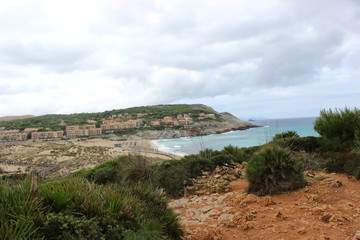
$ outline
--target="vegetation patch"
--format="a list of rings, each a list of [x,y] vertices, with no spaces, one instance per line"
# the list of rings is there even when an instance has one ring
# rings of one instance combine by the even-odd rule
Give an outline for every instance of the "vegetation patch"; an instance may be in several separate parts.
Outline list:
[[[249,162],[246,172],[246,176],[249,182],[248,193],[253,193],[259,195],[275,194],[300,188],[306,185],[303,175],[303,168],[299,161],[293,158],[288,150],[278,147],[266,147],[253,155],[253,156]]]

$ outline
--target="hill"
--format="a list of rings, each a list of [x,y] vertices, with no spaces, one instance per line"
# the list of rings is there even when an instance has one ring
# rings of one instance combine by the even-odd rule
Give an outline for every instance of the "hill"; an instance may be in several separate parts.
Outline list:
[[[36,117],[33,115],[23,115],[21,116],[8,116],[0,117],[0,122],[3,121],[11,121],[13,120],[24,119]]]
[[[54,114],[49,114],[35,117],[16,119],[7,118],[7,121],[1,121],[0,126],[9,129],[16,129],[23,130],[26,128],[37,128],[56,131],[61,130],[65,130],[66,126],[73,125],[83,125],[91,123],[99,127],[106,120],[122,121],[135,120],[141,120],[141,126],[129,131],[112,131],[119,135],[136,135],[140,137],[148,138],[152,139],[157,138],[167,138],[187,136],[202,135],[224,132],[237,129],[245,129],[255,125],[242,121],[228,113],[219,113],[210,107],[200,104],[176,104],[174,105],[166,105],[144,106],[121,109],[116,109],[102,112],[92,113]]]

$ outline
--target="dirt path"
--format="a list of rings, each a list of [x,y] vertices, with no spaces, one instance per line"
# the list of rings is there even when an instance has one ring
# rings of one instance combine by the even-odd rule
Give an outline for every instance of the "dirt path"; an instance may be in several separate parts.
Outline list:
[[[187,240],[215,240],[219,239],[226,240],[244,239],[259,240],[301,239],[312,240],[333,240],[354,239],[356,233],[360,234],[360,182],[344,175],[318,173],[308,180],[311,181],[307,187],[297,191],[269,197],[259,197],[243,193],[247,185],[246,180],[242,179],[232,182],[232,190],[228,193],[197,196],[190,199],[183,199],[173,200],[170,205],[180,216],[185,229]]]

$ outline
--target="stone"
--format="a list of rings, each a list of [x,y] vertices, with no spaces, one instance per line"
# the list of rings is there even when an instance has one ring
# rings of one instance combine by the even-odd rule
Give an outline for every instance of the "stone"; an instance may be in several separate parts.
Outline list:
[[[310,170],[309,171],[305,171],[304,174],[305,176],[311,178],[315,178],[315,172]]]
[[[297,233],[298,231],[298,234],[303,235],[307,234],[305,233],[307,232],[305,227],[298,229]]]
[[[354,240],[360,240],[360,231],[357,231],[354,236],[353,239]]]
[[[246,213],[245,216],[245,221],[251,221],[255,219],[256,217],[254,214],[250,213]]]
[[[275,216],[275,218],[284,220],[288,218],[284,216],[281,212],[282,211],[278,211],[278,212]]]
[[[322,218],[320,219],[325,223],[329,223],[331,218],[332,218],[332,215],[330,214],[324,214]]]
[[[213,208],[209,206],[205,206],[207,207],[204,207],[200,209],[203,214],[205,214],[209,212],[209,211],[213,209]]]
[[[271,198],[273,197],[267,196],[264,198],[264,205],[267,206],[273,205],[276,204],[274,200]]]
[[[220,215],[221,214],[219,210],[215,209],[212,210],[208,212],[209,217],[215,217]]]

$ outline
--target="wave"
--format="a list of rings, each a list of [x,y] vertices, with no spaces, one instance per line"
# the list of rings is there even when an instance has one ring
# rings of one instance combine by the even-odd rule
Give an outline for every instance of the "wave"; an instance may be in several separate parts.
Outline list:
[[[164,152],[176,155],[182,156],[189,155],[186,153],[178,150],[160,143],[158,140],[153,140],[152,143],[156,146],[158,150]],[[173,147],[180,148],[182,147],[178,145],[176,145]]]

